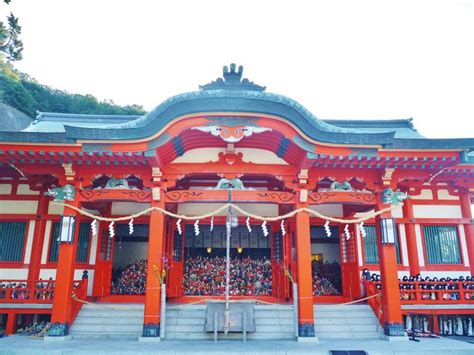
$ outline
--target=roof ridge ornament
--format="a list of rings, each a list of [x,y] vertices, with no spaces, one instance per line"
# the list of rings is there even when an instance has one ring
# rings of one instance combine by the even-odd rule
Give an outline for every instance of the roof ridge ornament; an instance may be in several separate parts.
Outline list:
[[[246,78],[242,79],[243,70],[243,66],[241,64],[236,71],[236,63],[230,64],[230,69],[226,66],[223,67],[223,78],[217,78],[216,80],[204,85],[199,86],[200,90],[239,90],[260,91],[264,91],[266,87],[258,85]]]

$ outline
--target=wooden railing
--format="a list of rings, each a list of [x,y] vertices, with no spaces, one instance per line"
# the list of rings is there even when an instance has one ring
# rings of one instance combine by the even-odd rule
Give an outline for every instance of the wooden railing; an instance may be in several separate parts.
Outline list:
[[[403,304],[474,304],[474,281],[417,281],[415,282],[399,282],[400,299]],[[381,282],[372,282],[367,282],[378,290],[381,290]]]
[[[55,281],[49,280],[28,281],[24,280],[0,280],[0,303],[52,303],[54,295]]]
[[[70,320],[69,324],[73,323],[83,304],[86,299],[87,295],[88,282],[87,278],[79,281],[75,281],[73,287],[72,302],[72,306]]]
[[[364,284],[365,292],[365,297],[368,297],[367,302],[370,306],[377,317],[380,323],[383,327],[384,321],[382,307],[382,303],[381,299],[382,297],[381,293],[381,289],[377,288],[376,284],[373,282],[364,280]]]

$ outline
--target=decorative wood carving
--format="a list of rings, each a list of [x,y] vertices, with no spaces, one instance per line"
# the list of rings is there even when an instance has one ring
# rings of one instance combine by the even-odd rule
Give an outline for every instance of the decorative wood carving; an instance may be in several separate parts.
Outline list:
[[[371,193],[359,192],[354,192],[339,191],[335,192],[314,192],[309,194],[309,198],[312,202],[316,204],[333,203],[345,203],[362,204],[366,204],[371,205],[376,203],[376,195]]]
[[[179,191],[181,190],[174,190],[176,191],[166,192],[165,195],[170,201],[191,200],[192,200],[199,197],[203,195],[203,192],[188,190]]]
[[[97,189],[95,190],[84,190],[80,192],[80,197],[81,201],[121,201],[126,201],[147,202],[151,201],[152,197],[151,191],[138,190],[132,189]]]

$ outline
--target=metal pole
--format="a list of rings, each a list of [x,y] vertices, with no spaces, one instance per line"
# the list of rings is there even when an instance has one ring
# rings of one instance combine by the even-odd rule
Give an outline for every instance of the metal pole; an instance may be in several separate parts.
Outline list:
[[[166,317],[166,285],[164,282],[161,286],[161,311],[160,338],[163,339],[165,338]]]
[[[225,320],[224,329],[224,333],[227,334],[229,330],[230,322],[230,310],[229,303],[230,281],[230,249],[231,227],[231,223],[232,209],[233,208],[229,207],[229,212],[228,216],[226,220],[226,278],[225,301],[225,309],[224,316]],[[230,188],[228,192],[229,196],[229,204],[232,200],[232,191]]]
[[[297,339],[299,335],[298,328],[298,294],[297,283],[292,283],[293,289],[294,307],[294,316],[295,334],[295,335]]]

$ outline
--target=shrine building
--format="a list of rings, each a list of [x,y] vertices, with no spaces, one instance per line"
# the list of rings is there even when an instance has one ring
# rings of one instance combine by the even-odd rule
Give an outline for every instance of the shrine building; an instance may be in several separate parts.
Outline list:
[[[109,336],[176,339],[210,339],[208,305],[217,300],[244,301],[251,305],[249,339],[289,339],[402,337],[415,318],[421,320],[421,328],[431,333],[472,335],[474,305],[474,223],[471,208],[474,192],[474,139],[429,139],[415,129],[412,119],[380,120],[321,120],[291,98],[272,93],[243,77],[243,67],[224,67],[223,77],[199,87],[200,90],[171,97],[143,116],[114,116],[41,112],[25,129],[0,126],[0,328],[10,335],[26,324],[42,320],[49,322],[48,337]],[[114,323],[114,312],[132,312],[128,326],[125,320]],[[328,318],[341,318],[341,325],[335,326]],[[229,258],[227,265],[227,238],[229,233]],[[346,306],[333,306],[358,301]]]

